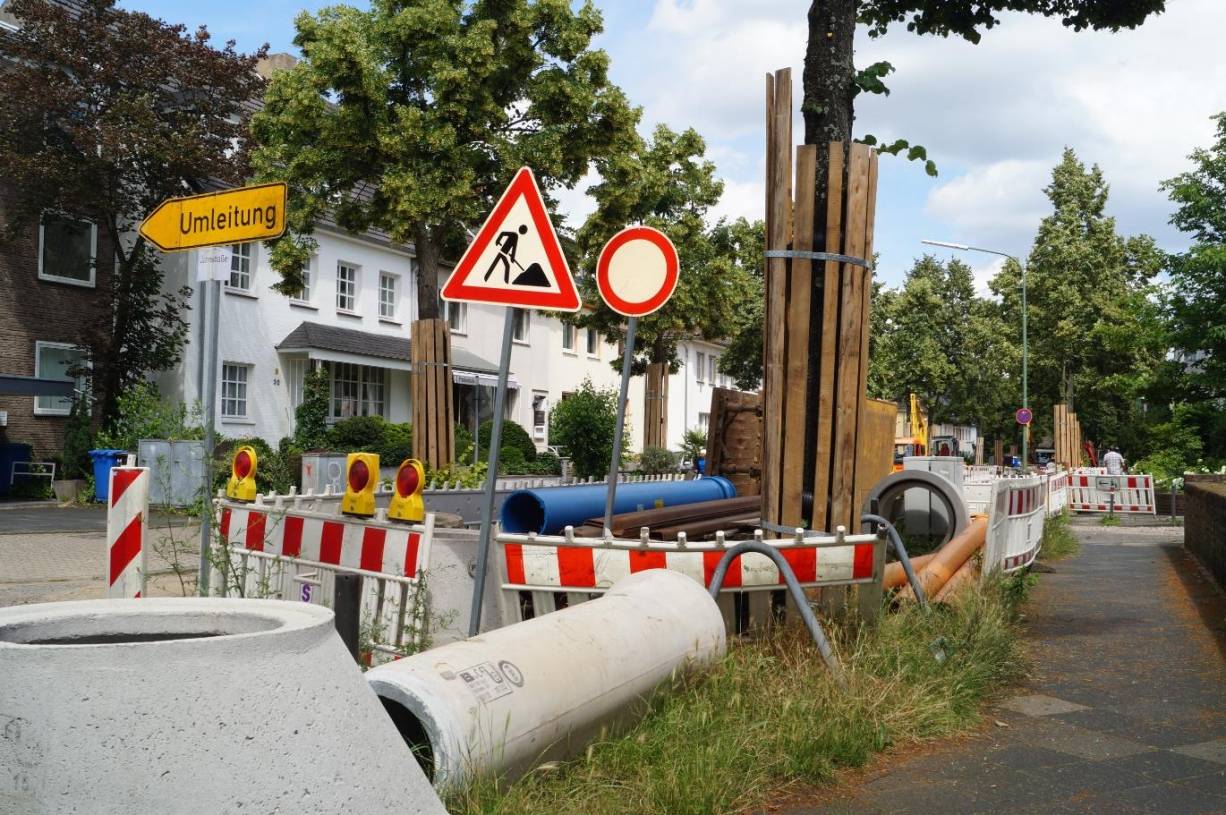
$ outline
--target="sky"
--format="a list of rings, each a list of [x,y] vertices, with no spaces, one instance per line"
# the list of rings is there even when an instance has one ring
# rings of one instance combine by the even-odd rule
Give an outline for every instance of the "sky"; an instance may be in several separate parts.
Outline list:
[[[1099,164],[1112,189],[1108,209],[1123,234],[1150,234],[1167,250],[1182,249],[1188,240],[1168,224],[1172,207],[1158,184],[1189,167],[1188,153],[1211,142],[1214,114],[1226,110],[1226,60],[1220,59],[1226,11],[1223,0],[1167,0],[1167,11],[1133,32],[1073,32],[1054,20],[1010,13],[975,46],[962,40],[914,36],[899,25],[879,40],[857,33],[856,66],[887,59],[897,70],[887,80],[891,95],[859,97],[854,133],[923,144],[940,169],[938,178],[927,177],[920,164],[889,156],[881,157],[875,234],[879,279],[898,286],[915,259],[927,251],[945,257],[957,254],[972,265],[981,291],[1000,262],[995,256],[954,253],[920,245],[924,238],[966,243],[1018,255],[1028,252],[1039,222],[1049,208],[1043,190],[1066,145],[1088,164]],[[771,70],[791,66],[798,101],[806,31],[807,0],[598,0],[606,26],[595,45],[611,54],[611,77],[643,111],[643,134],[662,121],[675,129],[694,127],[705,139],[726,190],[712,216],[761,218],[764,196],[763,76]],[[120,0],[120,6],[193,27],[204,23],[219,41],[234,39],[247,52],[267,42],[273,51],[293,52],[293,18],[328,4],[314,0],[211,0]],[[581,187],[560,198],[569,225],[577,225],[593,206]],[[793,131],[799,139],[804,131],[798,115]]]

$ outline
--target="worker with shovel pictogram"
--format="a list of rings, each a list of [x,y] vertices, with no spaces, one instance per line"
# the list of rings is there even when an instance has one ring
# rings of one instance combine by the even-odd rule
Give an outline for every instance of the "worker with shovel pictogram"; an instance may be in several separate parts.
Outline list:
[[[500,250],[491,263],[483,279],[487,282],[501,263],[504,283],[528,286],[549,287],[549,281],[539,263],[532,263],[526,270],[516,258],[520,236],[526,234],[529,228],[525,225],[520,225],[516,231],[505,231],[500,233],[495,241]],[[512,283],[510,277],[510,270],[512,262],[522,271]]]

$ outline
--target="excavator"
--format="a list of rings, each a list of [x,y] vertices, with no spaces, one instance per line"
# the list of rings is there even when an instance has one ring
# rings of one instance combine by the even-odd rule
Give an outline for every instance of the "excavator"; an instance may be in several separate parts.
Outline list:
[[[907,456],[926,456],[928,444],[928,425],[927,418],[916,395],[911,393],[909,399],[906,421],[906,431],[909,435],[896,437],[894,441],[894,449],[893,470],[897,472],[903,470],[903,459]]]

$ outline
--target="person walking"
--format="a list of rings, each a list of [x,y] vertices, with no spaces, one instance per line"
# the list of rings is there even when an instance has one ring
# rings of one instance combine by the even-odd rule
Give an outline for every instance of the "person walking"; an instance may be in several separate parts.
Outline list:
[[[1120,475],[1124,474],[1124,460],[1117,447],[1112,446],[1109,451],[1103,458],[1103,465],[1106,469],[1107,475]]]

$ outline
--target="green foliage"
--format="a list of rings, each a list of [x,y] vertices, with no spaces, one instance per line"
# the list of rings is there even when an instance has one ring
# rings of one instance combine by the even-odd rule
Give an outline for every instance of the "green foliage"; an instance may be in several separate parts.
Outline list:
[[[690,460],[696,467],[698,459],[704,455],[707,442],[707,433],[697,428],[691,428],[684,432],[681,445],[681,453],[683,457]]]
[[[382,416],[355,416],[336,422],[328,432],[327,443],[330,449],[340,452],[369,452],[379,454],[382,465],[396,467],[405,459],[412,457],[412,429],[409,423],[397,424],[387,422]]]
[[[203,439],[199,405],[195,406],[189,411],[185,405],[172,403],[162,398],[153,384],[142,381],[130,386],[118,399],[116,414],[108,426],[98,433],[96,443],[99,448],[119,449],[136,452],[138,440],[145,439],[188,440]]]
[[[720,357],[719,370],[733,378],[736,387],[749,391],[758,390],[762,375],[763,324],[765,309],[765,291],[763,281],[764,266],[765,224],[760,220],[751,222],[742,218],[730,223],[722,221],[713,228],[711,238],[718,255],[729,259],[739,271],[738,279],[747,289],[732,319],[726,349]]]
[[[639,469],[644,473],[654,475],[675,472],[677,463],[677,458],[676,454],[662,447],[647,446],[642,451],[639,457]]]
[[[576,184],[589,169],[625,152],[639,115],[608,77],[609,58],[590,44],[603,27],[600,14],[590,2],[574,7],[555,0],[511,0],[495,3],[461,3],[454,0],[420,0],[408,5],[377,0],[369,9],[338,4],[297,16],[295,44],[303,51],[300,63],[274,76],[251,128],[259,147],[253,158],[260,179],[287,180],[290,191],[287,237],[273,243],[272,264],[282,275],[281,291],[291,292],[301,287],[301,273],[316,243],[311,236],[317,220],[329,212],[345,230],[381,229],[396,243],[416,245],[423,273],[417,276],[422,318],[436,317],[439,257],[464,244],[463,225],[479,223],[519,167],[531,166],[545,194]]]
[[[330,384],[328,372],[324,368],[320,367],[307,372],[304,378],[302,403],[295,409],[295,444],[302,450],[323,449],[328,443],[328,429],[327,420],[329,412]]]
[[[1045,560],[1062,560],[1077,554],[1080,549],[1080,543],[1070,527],[1068,513],[1062,513],[1045,519],[1041,542],[1040,557]]]
[[[457,451],[456,460],[461,461],[471,460],[473,443],[473,439],[471,431],[464,425],[458,423],[454,425],[454,440],[455,450]],[[466,460],[460,453],[467,448],[468,457]]]
[[[1149,455],[1135,462],[1130,469],[1135,472],[1153,474],[1156,483],[1168,487],[1173,480],[1179,479],[1190,470],[1204,465],[1202,435],[1196,420],[1197,411],[1187,404],[1176,404],[1169,420],[1152,425],[1149,431],[1156,440]]]
[[[1022,675],[1024,664],[1017,624],[1016,594],[997,582],[966,590],[957,601],[929,614],[910,604],[871,627],[850,622],[827,629],[844,667],[845,685],[834,681],[805,632],[795,626],[761,639],[730,643],[728,655],[705,674],[680,675],[649,699],[647,716],[628,732],[595,742],[583,756],[551,769],[541,768],[507,787],[483,780],[449,798],[448,811],[468,815],[536,815],[727,815],[758,811],[781,790],[830,783],[841,770],[863,766],[879,751],[969,731],[979,725],[981,704]],[[941,641],[945,659],[935,660],[930,645]]]
[[[483,488],[488,472],[488,461],[481,461],[475,464],[462,462],[472,462],[472,447],[470,442],[466,447],[457,446],[457,461],[449,466],[437,469],[426,468],[426,483],[439,485],[448,484],[467,489]]]
[[[603,389],[596,388],[589,379],[585,379],[577,391],[554,406],[550,418],[549,437],[553,443],[563,448],[572,461],[575,473],[579,478],[596,477],[607,474],[610,463],[616,419],[617,392],[613,388]],[[628,434],[623,435],[623,456],[628,443]]]
[[[282,438],[275,449],[260,437],[244,437],[219,440],[215,446],[214,465],[214,489],[223,489],[230,475],[231,460],[236,449],[242,446],[249,446],[255,449],[257,458],[256,477],[257,490],[262,494],[270,492],[285,494],[293,487],[300,487],[301,463],[301,451],[290,437]]]
[[[1006,11],[1024,11],[1048,17],[1059,17],[1064,25],[1078,31],[1085,29],[1117,31],[1122,28],[1134,28],[1140,25],[1151,15],[1161,13],[1165,8],[1166,0],[1131,0],[1127,2],[1100,2],[1096,0],[986,0],[972,3],[943,0],[867,0],[859,5],[859,22],[869,26],[870,37],[884,35],[891,24],[905,22],[907,30],[917,34],[933,34],[945,37],[953,35],[977,44],[981,37],[980,29],[991,29],[1000,23],[999,13]]]
[[[504,420],[500,442],[500,449],[513,448],[517,450],[524,462],[530,462],[534,460],[537,454],[535,445],[525,428],[512,420]],[[481,458],[487,458],[493,425],[492,420],[487,420],[478,426],[479,454]]]
[[[499,459],[499,468],[500,474],[515,475],[525,474],[526,461],[521,450],[517,447],[511,446],[504,446],[500,448]]]
[[[66,424],[62,456],[63,470],[60,479],[79,479],[92,470],[92,464],[88,454],[90,449],[94,449],[91,411],[88,400],[83,396],[75,400]]]

